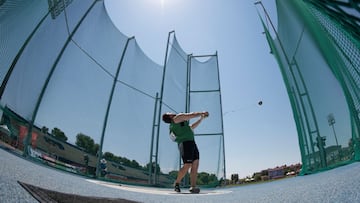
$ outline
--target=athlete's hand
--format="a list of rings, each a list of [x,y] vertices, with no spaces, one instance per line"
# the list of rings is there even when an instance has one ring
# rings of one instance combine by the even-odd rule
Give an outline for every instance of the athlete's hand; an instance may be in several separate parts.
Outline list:
[[[209,114],[207,111],[204,111],[202,115],[202,117],[206,118],[207,116],[208,118]]]

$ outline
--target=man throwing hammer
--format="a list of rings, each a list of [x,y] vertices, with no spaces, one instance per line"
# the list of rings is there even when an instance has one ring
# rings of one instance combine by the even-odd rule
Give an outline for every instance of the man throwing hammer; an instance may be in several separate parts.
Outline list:
[[[191,169],[190,176],[191,186],[189,190],[192,193],[199,193],[200,189],[196,186],[197,176],[199,164],[199,152],[197,146],[195,142],[193,129],[195,129],[201,122],[205,118],[209,116],[208,112],[205,111],[203,112],[181,113],[177,114],[171,113],[167,113],[163,114],[162,118],[164,122],[170,124],[170,133],[174,136],[175,140],[178,144],[178,147],[184,164],[178,173],[177,178],[175,182],[175,192],[181,192],[180,187],[180,182],[186,174],[189,169]],[[188,120],[199,117],[199,119],[190,125]]]

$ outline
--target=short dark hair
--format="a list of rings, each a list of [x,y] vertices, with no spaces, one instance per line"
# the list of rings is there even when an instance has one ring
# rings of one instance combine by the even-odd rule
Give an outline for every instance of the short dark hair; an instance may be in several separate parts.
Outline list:
[[[171,123],[172,122],[172,118],[171,114],[165,113],[164,115],[163,113],[162,120],[166,123]]]

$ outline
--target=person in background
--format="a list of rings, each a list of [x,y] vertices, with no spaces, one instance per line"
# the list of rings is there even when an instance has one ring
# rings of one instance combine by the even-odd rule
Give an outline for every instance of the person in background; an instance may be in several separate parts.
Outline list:
[[[101,174],[100,172],[101,177],[105,177],[105,176],[107,173],[107,162],[103,157],[100,161]]]

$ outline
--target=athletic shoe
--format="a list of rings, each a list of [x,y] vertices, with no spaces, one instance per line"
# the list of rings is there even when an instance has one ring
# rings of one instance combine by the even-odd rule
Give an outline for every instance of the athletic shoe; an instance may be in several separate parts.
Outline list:
[[[180,188],[179,183],[176,183],[175,186],[174,191],[178,192],[179,194],[181,192]]]
[[[190,187],[189,191],[191,192],[189,193],[195,193],[196,194],[200,192],[200,188],[196,187]]]

